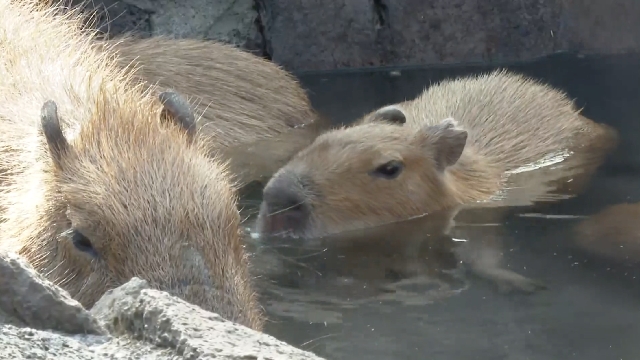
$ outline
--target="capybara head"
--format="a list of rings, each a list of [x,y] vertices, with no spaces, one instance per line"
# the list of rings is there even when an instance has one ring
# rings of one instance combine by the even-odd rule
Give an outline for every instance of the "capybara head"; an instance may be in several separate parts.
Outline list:
[[[444,119],[439,123],[419,128],[406,126],[404,114],[398,109],[391,106],[380,109],[375,115],[376,121],[346,128],[332,130],[318,137],[310,146],[299,153],[273,176],[263,190],[263,199],[257,223],[258,231],[263,234],[285,233],[293,237],[313,238],[400,221],[455,206],[447,179],[449,168],[457,163],[465,147],[468,132],[458,127],[454,119]]]
[[[114,104],[106,100],[98,101],[95,117],[83,123],[74,137],[66,138],[61,129],[61,121],[55,100],[46,102],[41,109],[41,131],[44,149],[39,179],[24,179],[42,184],[40,190],[33,194],[36,203],[31,205],[31,216],[10,208],[6,216],[14,226],[14,237],[23,237],[22,253],[38,268],[52,278],[85,306],[90,307],[108,290],[124,283],[134,276],[147,280],[152,286],[169,292],[205,309],[255,329],[261,329],[261,316],[249,279],[248,266],[241,243],[240,218],[236,205],[235,189],[229,181],[224,163],[208,158],[194,139],[194,117],[186,100],[176,93],[166,92],[160,95],[161,107]]]

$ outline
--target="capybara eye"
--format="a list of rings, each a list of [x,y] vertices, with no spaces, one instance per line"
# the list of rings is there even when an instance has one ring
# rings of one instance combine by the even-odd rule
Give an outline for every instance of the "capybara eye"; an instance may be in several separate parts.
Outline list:
[[[387,179],[393,179],[397,177],[402,171],[405,165],[400,161],[396,160],[392,160],[376,168],[372,173],[373,176],[375,176]]]
[[[71,240],[76,249],[80,251],[88,254],[92,256],[97,257],[97,253],[93,246],[91,242],[87,237],[77,230],[73,229],[71,233]]]

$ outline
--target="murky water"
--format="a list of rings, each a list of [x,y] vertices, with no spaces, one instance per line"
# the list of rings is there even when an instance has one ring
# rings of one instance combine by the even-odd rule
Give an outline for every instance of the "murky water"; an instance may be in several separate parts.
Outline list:
[[[428,246],[429,264],[414,264],[408,248],[419,254],[426,249],[410,235],[424,230],[420,222],[387,229],[372,229],[360,235],[368,241],[348,248],[336,249],[321,245],[305,248],[271,245],[256,249],[254,265],[261,278],[262,300],[270,319],[265,331],[293,345],[312,351],[328,359],[611,359],[640,359],[640,267],[630,262],[614,260],[575,246],[571,229],[586,216],[597,213],[608,205],[626,202],[640,202],[640,144],[635,140],[640,134],[640,56],[581,58],[565,54],[507,67],[545,81],[568,92],[584,110],[587,117],[616,127],[620,133],[620,143],[616,151],[591,181],[586,191],[575,198],[555,202],[532,214],[524,210],[512,211],[502,223],[492,223],[484,218],[476,220],[472,233],[474,237],[499,236],[504,257],[503,267],[542,282],[549,288],[529,295],[499,293],[491,283],[465,274],[449,250],[460,245],[454,241],[443,247]],[[477,66],[380,70],[375,72],[358,72],[299,74],[317,108],[338,122],[347,123],[375,108],[414,97],[426,86],[440,79],[490,70],[496,66]],[[375,240],[391,231],[394,235],[394,242]],[[256,205],[260,198],[250,197],[243,202]],[[405,269],[420,276],[406,276]]]

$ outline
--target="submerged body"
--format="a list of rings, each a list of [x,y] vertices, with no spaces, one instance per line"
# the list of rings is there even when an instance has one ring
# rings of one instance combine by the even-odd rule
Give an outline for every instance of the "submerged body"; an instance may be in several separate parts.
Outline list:
[[[276,173],[266,186],[257,226],[262,234],[285,233],[306,238],[321,238],[346,232],[443,212],[450,214],[449,221],[463,207],[505,206],[511,173],[549,157],[560,156],[573,165],[584,163],[591,173],[617,142],[615,130],[582,117],[564,93],[525,77],[504,71],[497,71],[489,74],[446,81],[432,86],[413,100],[384,107],[365,116],[353,126],[328,132],[318,137],[313,144],[299,153],[286,165]],[[439,229],[448,234],[452,223],[444,220]],[[553,175],[564,170],[549,170],[543,178],[554,179]]]
[[[640,261],[640,225],[637,224],[640,217],[640,203],[623,203],[610,206],[578,223],[574,228],[574,241],[576,245],[586,250],[609,259],[626,263],[636,263]]]
[[[247,260],[240,241],[240,218],[236,205],[236,194],[223,162],[210,158],[206,150],[194,137],[194,117],[179,94],[167,92],[157,95],[155,91],[137,83],[107,52],[96,51],[94,34],[83,27],[83,18],[74,12],[56,16],[54,8],[46,9],[36,1],[0,0],[0,46],[4,50],[0,62],[0,128],[0,164],[6,171],[0,195],[3,221],[0,225],[0,250],[20,253],[41,273],[66,290],[86,307],[90,307],[108,290],[124,283],[134,276],[145,279],[153,286],[254,329],[261,329],[263,320],[250,280]]]
[[[144,39],[125,37],[104,42],[118,52],[118,61],[123,68],[135,63],[137,76],[149,83],[157,83],[161,90],[172,89],[188,97],[194,105],[199,132],[214,153],[220,153],[230,161],[230,168],[242,185],[253,181],[266,180],[296,153],[311,143],[320,131],[330,124],[314,111],[306,94],[295,77],[271,62],[229,45],[211,41],[188,39],[174,39],[158,36]]]

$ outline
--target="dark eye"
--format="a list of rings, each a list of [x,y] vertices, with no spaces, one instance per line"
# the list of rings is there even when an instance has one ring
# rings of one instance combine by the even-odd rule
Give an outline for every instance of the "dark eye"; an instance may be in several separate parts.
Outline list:
[[[98,255],[91,242],[87,237],[77,230],[73,229],[71,231],[71,240],[76,249],[80,251],[88,254],[96,258]]]
[[[392,160],[376,168],[371,174],[374,176],[380,177],[386,179],[393,179],[397,177],[402,171],[405,165],[400,161],[396,160]]]

